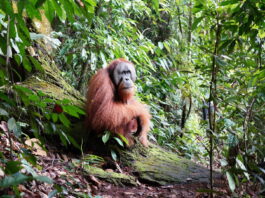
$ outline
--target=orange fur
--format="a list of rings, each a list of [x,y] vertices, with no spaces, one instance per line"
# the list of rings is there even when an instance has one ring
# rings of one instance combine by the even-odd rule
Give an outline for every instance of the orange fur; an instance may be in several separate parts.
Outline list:
[[[138,128],[138,126],[137,119],[134,119],[130,121],[126,126],[126,130],[127,132],[132,134],[137,132]]]
[[[133,142],[130,136],[131,131],[134,120],[137,122],[135,118],[137,118],[140,120],[139,125],[141,126],[141,130],[139,134],[139,140],[144,146],[148,146],[147,134],[150,128],[150,121],[151,117],[146,106],[138,101],[134,98],[134,92],[122,91],[120,89],[116,93],[115,87],[110,77],[110,73],[114,70],[117,64],[122,61],[129,62],[123,59],[117,59],[110,63],[108,67],[100,70],[93,76],[89,83],[89,87],[87,95],[87,124],[93,132],[94,131],[100,133],[107,130],[124,135],[127,138],[129,138],[129,143]],[[117,100],[117,93],[121,96]]]

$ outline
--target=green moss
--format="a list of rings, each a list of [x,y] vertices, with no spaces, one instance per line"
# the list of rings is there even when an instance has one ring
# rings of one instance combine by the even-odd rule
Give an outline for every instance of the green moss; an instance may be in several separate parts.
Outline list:
[[[84,98],[80,96],[80,98],[78,98],[74,95],[72,95],[73,93],[68,90],[62,89],[61,87],[47,81],[41,80],[43,79],[38,78],[38,76],[33,76],[24,81],[22,85],[22,86],[26,87],[32,90],[37,92],[40,91],[50,97],[59,100],[68,99],[73,104],[78,106],[82,108],[84,105]]]
[[[140,179],[143,180],[161,185],[181,183],[192,181],[207,182],[209,177],[209,170],[189,160],[182,158],[176,154],[169,151],[166,151],[158,146],[152,145],[148,148],[144,148],[141,144],[138,144],[132,149],[120,152],[122,161],[128,166],[133,168],[134,172],[138,173]]]
[[[85,98],[81,94],[65,81],[65,79],[61,76],[61,72],[58,68],[55,63],[49,55],[45,54],[42,53],[41,50],[38,50],[38,61],[40,62],[42,69],[30,77],[25,81],[21,84],[21,85],[31,89],[34,91],[40,91],[52,98],[55,99],[60,100],[67,99],[71,101],[71,103],[80,107],[83,108],[85,103]],[[43,43],[39,41],[39,45],[43,45]],[[41,46],[44,47],[46,46]]]
[[[113,172],[109,172],[97,167],[92,166],[88,165],[84,165],[83,167],[86,173],[90,175],[94,175],[96,177],[107,181],[113,183],[117,185],[125,185],[123,184],[130,185],[137,185],[136,179],[135,177],[120,173]],[[74,165],[79,166],[80,166],[80,162],[76,160],[75,162],[74,160]]]

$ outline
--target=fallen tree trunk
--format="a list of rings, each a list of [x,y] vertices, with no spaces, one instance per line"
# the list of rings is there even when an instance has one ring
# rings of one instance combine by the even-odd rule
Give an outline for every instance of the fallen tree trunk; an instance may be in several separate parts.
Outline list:
[[[184,158],[176,154],[166,150],[156,145],[152,144],[147,148],[142,146],[142,144],[138,143],[131,149],[119,149],[118,153],[120,157],[120,166],[126,169],[130,169],[131,176],[121,173],[110,174],[109,172],[93,168],[90,166],[83,166],[87,173],[108,181],[111,181],[116,184],[124,184],[137,185],[136,181],[141,181],[139,182],[157,185],[167,185],[189,183],[208,183],[210,173],[208,168],[199,165],[192,161]],[[221,178],[221,173],[217,172],[212,173],[214,179]]]
[[[201,183],[209,181],[209,170],[206,168],[201,166],[190,160],[181,157],[176,154],[166,150],[158,146],[153,144],[146,148],[138,143],[133,150],[125,150],[121,151],[121,162],[132,168],[134,173],[140,181],[161,185],[165,185],[182,183],[195,182],[199,182]],[[220,173],[214,172],[215,177],[221,177]]]
[[[50,97],[55,99],[60,100],[66,99],[71,101],[72,103],[73,104],[83,108],[85,103],[85,98],[79,92],[66,82],[64,78],[61,76],[61,72],[58,68],[55,63],[52,59],[48,54],[43,54],[39,49],[38,51],[38,57],[37,57],[42,67],[42,70],[34,74],[24,81],[21,85],[30,89],[37,92],[40,91]]]

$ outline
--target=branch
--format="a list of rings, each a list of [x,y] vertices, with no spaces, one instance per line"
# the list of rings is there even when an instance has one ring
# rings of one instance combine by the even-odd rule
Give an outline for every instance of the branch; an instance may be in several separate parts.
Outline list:
[[[221,31],[221,27],[220,22],[218,17],[218,15],[216,19],[215,44],[214,51],[212,59],[212,76],[210,84],[210,94],[208,103],[209,103],[208,107],[209,115],[209,128],[210,128],[209,132],[210,154],[209,152],[210,162],[210,186],[211,190],[210,197],[212,198],[213,196],[213,149],[213,133],[215,132],[216,128],[216,109],[217,105],[216,101],[217,93],[216,95],[217,89],[216,91],[217,83],[217,75],[219,68],[218,69],[218,64],[216,64],[216,58],[218,55],[218,48],[220,40]],[[213,115],[211,112],[211,106],[213,100],[214,109],[213,107]]]
[[[245,153],[248,153],[246,152],[247,148],[247,139],[248,125],[250,118],[250,116],[252,112],[253,106],[256,100],[256,98],[253,98],[250,104],[247,108],[246,114],[244,120],[243,127],[244,135],[244,139]]]

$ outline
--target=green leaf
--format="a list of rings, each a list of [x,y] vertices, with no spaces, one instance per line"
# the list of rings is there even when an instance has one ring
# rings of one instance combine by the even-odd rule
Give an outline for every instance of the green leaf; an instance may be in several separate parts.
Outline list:
[[[21,162],[17,161],[11,161],[7,162],[5,169],[5,173],[8,174],[14,174],[18,172],[22,169]]]
[[[4,177],[1,181],[0,179],[0,187],[2,188],[6,188],[11,186],[15,186],[24,182],[28,180],[29,178],[29,177],[25,175],[20,173],[16,173],[16,174],[9,176]]]
[[[237,4],[240,2],[237,0],[228,0],[226,1],[222,1],[220,4],[220,6],[232,5],[233,4]]]
[[[118,144],[123,147],[124,147],[124,145],[122,141],[120,141],[122,140],[116,137],[113,138],[118,142]]]
[[[24,9],[26,1],[22,0],[21,2],[21,0],[17,2],[18,14],[18,16],[22,18],[22,13]]]
[[[264,169],[260,167],[259,168],[264,175],[265,173],[265,169]]]
[[[22,62],[23,62],[23,66],[29,73],[32,69],[32,67],[30,63],[30,62],[27,57],[24,56]]]
[[[122,141],[126,143],[126,145],[129,145],[129,143],[127,139],[121,134],[118,134],[119,136],[122,140]]]
[[[229,147],[234,147],[238,145],[239,141],[236,135],[229,133],[228,136],[227,140]]]
[[[158,42],[158,46],[161,50],[165,47],[164,46],[162,42]]]
[[[228,53],[232,53],[236,44],[236,40],[233,40],[230,44],[228,48]]]
[[[158,15],[159,15],[159,0],[152,0],[152,3],[153,7]]]
[[[68,17],[69,21],[73,23],[74,21],[74,11],[73,7],[69,1],[70,0],[59,0],[62,5],[63,5],[64,9],[65,10],[67,14],[67,19]]]
[[[39,8],[40,7],[44,4],[46,0],[38,0],[35,5],[35,8]]]
[[[13,10],[12,5],[10,0],[2,0],[0,4],[0,10],[3,10],[5,14],[6,13],[8,15],[13,16],[14,12],[13,14]]]
[[[64,113],[65,112],[74,117],[79,118],[79,113],[78,115],[79,110],[80,109],[75,106],[71,105],[67,105],[63,106]]]
[[[63,192],[64,188],[61,186],[57,184],[55,184],[52,186],[56,189],[54,190],[48,194],[48,198],[52,198],[56,196],[55,195],[59,192],[59,193]]]
[[[103,65],[107,65],[107,62],[104,54],[101,50],[100,52],[100,56],[103,63]]]
[[[167,50],[170,54],[171,52],[171,51],[170,47],[168,43],[164,42],[164,46]]]
[[[116,161],[117,161],[117,155],[115,151],[113,150],[111,150],[111,155],[113,160]]]
[[[34,177],[35,180],[42,182],[44,182],[49,184],[53,184],[53,180],[50,178],[46,176],[40,176],[42,175]]]
[[[61,121],[64,126],[69,127],[70,126],[70,122],[68,118],[62,113],[57,115],[60,117],[59,118],[60,122]]]
[[[32,90],[28,88],[22,86],[16,85],[15,84],[14,88],[21,93],[28,94],[34,94]]]
[[[95,0],[83,0],[88,3],[92,6],[95,7],[97,4]]]
[[[58,193],[58,189],[57,191],[56,189],[52,191],[48,194],[48,198],[52,198],[57,196],[54,196]]]
[[[53,103],[55,101],[50,98],[45,98],[43,101],[43,102],[48,103]]]
[[[68,134],[68,138],[72,145],[73,145],[78,149],[80,149],[80,146],[74,138],[69,135]]]
[[[22,56],[19,54],[15,54],[14,57],[15,60],[18,66],[19,65],[22,63]]]
[[[16,16],[17,23],[18,21],[18,26],[20,30],[20,33],[24,32],[22,33],[27,37],[25,38],[30,38],[30,34],[27,26],[24,20],[22,19],[23,17],[18,16],[17,18]],[[25,42],[24,38],[23,40],[22,38],[23,42]]]
[[[216,57],[216,61],[218,65],[222,66],[226,66],[227,64],[228,63],[224,61],[220,58],[216,56],[215,59]]]
[[[43,67],[41,65],[34,57],[31,56],[29,57],[31,62],[35,67],[37,70],[42,71],[43,71]]]
[[[13,117],[9,119],[7,125],[8,123],[8,129],[13,132],[16,136],[16,137],[20,137],[21,133],[21,130],[19,124],[18,126],[14,118]]]
[[[85,49],[83,48],[81,51],[81,56],[85,61],[87,58],[87,53]]]
[[[197,4],[195,4],[195,5],[192,9],[192,11],[194,14],[199,12],[203,10],[204,6],[201,2],[197,2]]]
[[[53,6],[54,10],[55,8],[56,13],[59,17],[61,21],[64,21],[65,20],[65,16],[61,7],[58,3],[57,0],[52,0],[51,2]]]
[[[37,158],[31,153],[27,149],[23,149],[22,147],[23,152],[22,155],[25,160],[34,166],[38,165],[37,164]]]
[[[14,19],[13,17],[10,21],[9,26],[10,29],[9,30],[10,38],[15,38],[16,36],[16,32],[17,34],[16,30],[16,26],[14,20]]]
[[[224,167],[228,165],[228,162],[224,159],[220,159],[221,166]]]
[[[108,131],[102,136],[102,140],[104,144],[109,140],[110,136],[111,133]]]
[[[3,116],[9,116],[8,112],[5,110],[1,108],[0,109],[0,115]]]
[[[232,127],[236,125],[232,120],[225,118],[224,121],[225,126],[228,127]]]
[[[28,99],[34,102],[39,102],[40,101],[40,97],[39,99],[38,95],[32,94],[28,96]]]
[[[41,15],[38,9],[37,9],[33,6],[32,2],[27,2],[25,5],[25,6],[27,13],[28,17],[32,19],[36,18],[40,20],[41,20]]]
[[[218,50],[222,51],[220,50],[227,48],[228,44],[229,46],[233,40],[229,39],[227,40],[225,40],[220,43],[222,43],[218,49]]]
[[[235,183],[234,179],[231,173],[227,171],[226,174],[229,185],[230,190],[233,192],[234,192],[236,186]]]
[[[195,18],[193,24],[192,23],[192,28],[190,29],[195,30],[196,29],[198,25],[202,20],[204,17],[198,17],[200,18]]]
[[[249,181],[250,179],[249,173],[248,173],[246,168],[244,164],[239,158],[238,156],[236,159],[237,166],[238,165],[244,172],[244,174]]]
[[[59,137],[60,135],[60,139],[63,145],[66,146],[69,144],[67,143],[71,143],[70,142],[67,135],[61,130],[60,129]]]
[[[50,22],[52,22],[54,17],[55,17],[55,14],[53,6],[51,2],[49,1],[51,0],[47,1],[46,1],[44,5],[45,13],[45,15]]]
[[[58,114],[54,113],[51,114],[52,120],[55,124],[58,120]]]

